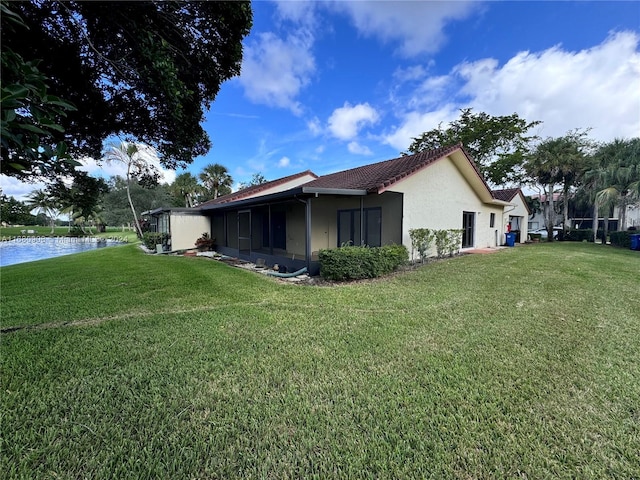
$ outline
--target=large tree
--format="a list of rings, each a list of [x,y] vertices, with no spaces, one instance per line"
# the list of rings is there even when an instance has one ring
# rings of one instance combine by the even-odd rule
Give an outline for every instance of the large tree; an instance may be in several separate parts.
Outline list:
[[[62,104],[48,103],[53,110],[49,128],[44,130],[41,147],[53,149],[64,141],[69,149],[60,155],[99,157],[103,141],[111,135],[122,135],[155,147],[168,167],[187,165],[196,156],[205,154],[210,149],[210,140],[200,124],[204,113],[216,96],[222,82],[240,73],[243,39],[249,32],[253,21],[250,2],[189,1],[73,2],[34,0],[29,2],[3,3],[1,39],[3,52],[9,52],[14,56],[3,60],[3,85],[16,85],[14,95],[25,91],[17,89],[25,84],[21,64],[35,65],[46,81],[42,95],[63,99]],[[19,147],[5,148],[3,131],[2,172],[17,176],[26,171],[34,171],[32,159],[23,155]],[[14,16],[5,14],[7,8],[17,14],[25,25],[20,25]],[[49,168],[57,161],[56,155],[50,155]],[[21,112],[2,109],[3,116]],[[68,103],[75,105],[76,111],[64,110]]]
[[[215,199],[219,196],[231,193],[231,185],[233,184],[233,180],[226,167],[217,163],[207,165],[202,171],[199,176],[205,188],[209,191],[211,198]]]
[[[542,122],[538,121],[529,122],[519,117],[516,113],[506,116],[492,116],[483,112],[474,113],[471,108],[461,109],[460,118],[444,126],[440,124],[438,128],[425,132],[418,137],[414,138],[406,153],[412,154],[456,144],[461,143],[474,159],[485,178],[495,185],[516,184],[520,183],[522,176],[522,166],[531,142],[538,138],[534,135],[529,135],[529,131]]]
[[[127,197],[137,235],[141,238],[143,234],[139,220],[139,215],[134,205],[131,194],[131,187],[132,183],[136,183],[144,187],[153,187],[157,185],[157,181],[160,175],[157,153],[152,147],[143,144],[121,141],[118,143],[112,143],[105,152],[102,158],[106,163],[118,163],[126,167],[126,189]]]
[[[610,207],[617,206],[619,215],[618,230],[626,229],[626,213],[628,205],[636,205],[640,200],[640,137],[628,140],[616,139],[600,146],[595,155],[598,162],[598,167],[594,173],[601,188],[596,195],[596,204],[606,207],[608,212]]]
[[[561,137],[545,139],[538,144],[530,155],[528,155],[524,165],[528,175],[530,183],[540,191],[545,222],[545,226],[548,232],[548,241],[553,241],[553,230],[556,210],[555,199],[555,193],[561,193],[563,205],[563,228],[568,229],[568,201],[575,185],[589,167],[589,154],[593,143],[588,139],[586,131],[576,130],[568,133]]]
[[[198,179],[194,175],[189,172],[184,172],[176,177],[173,183],[169,186],[169,190],[173,198],[175,206],[183,206],[189,208],[194,207],[197,201],[198,195],[202,191],[202,186],[198,183]]]

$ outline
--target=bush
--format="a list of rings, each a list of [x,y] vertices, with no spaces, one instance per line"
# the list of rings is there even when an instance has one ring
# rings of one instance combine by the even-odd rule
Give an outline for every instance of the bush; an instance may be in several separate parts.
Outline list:
[[[409,235],[411,240],[412,246],[412,252],[411,257],[413,261],[413,256],[414,250],[416,250],[420,259],[423,264],[426,259],[435,233],[430,230],[426,228],[421,228],[417,229],[409,229]]]
[[[631,248],[631,234],[638,234],[634,231],[616,231],[614,232],[610,232],[609,237],[611,245],[614,246],[626,248]]]
[[[215,247],[215,237],[212,237],[206,232],[196,240],[195,245],[200,251],[212,251]]]
[[[161,244],[163,245],[163,250],[168,249],[168,242],[170,238],[170,235],[166,233],[144,232],[142,237],[142,241],[146,248],[150,250],[155,251],[156,249],[156,245]]]
[[[408,262],[409,255],[407,249],[402,245],[390,245],[381,247],[372,247],[348,246],[332,249],[324,249],[319,252],[320,266],[320,273],[323,278],[330,280],[343,280],[373,278],[389,273]]]

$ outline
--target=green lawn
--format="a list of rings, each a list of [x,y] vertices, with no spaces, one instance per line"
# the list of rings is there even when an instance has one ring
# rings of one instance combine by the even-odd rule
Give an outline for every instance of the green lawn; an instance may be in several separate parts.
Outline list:
[[[0,348],[1,423],[0,468],[6,478],[461,478],[528,478],[630,479],[640,477],[640,255],[636,252],[590,244],[554,243],[520,247],[489,255],[465,256],[433,263],[419,269],[377,281],[325,287],[291,285],[202,258],[143,255],[133,244],[0,269],[2,334]]]

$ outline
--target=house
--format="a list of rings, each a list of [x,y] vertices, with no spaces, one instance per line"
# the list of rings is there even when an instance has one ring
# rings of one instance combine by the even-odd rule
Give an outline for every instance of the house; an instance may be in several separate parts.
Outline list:
[[[292,271],[306,266],[313,275],[319,271],[318,251],[348,244],[375,246],[390,244],[404,244],[411,251],[409,230],[416,228],[443,229],[463,229],[461,249],[492,247],[503,244],[506,228],[505,215],[521,218],[518,202],[524,199],[521,195],[514,195],[515,203],[495,197],[472,159],[460,144],[363,166],[319,177],[308,171],[224,196],[196,207],[191,222],[202,230],[206,224],[216,241],[216,250],[220,253],[252,261],[262,258],[268,265],[278,264]],[[181,244],[185,233],[175,234],[172,211],[158,213],[169,218],[167,223],[173,239],[172,249],[192,248],[195,240],[202,232],[190,227],[190,246]],[[185,214],[179,210],[175,218]]]
[[[508,229],[516,234],[516,242],[523,243],[528,239],[528,228],[529,224],[528,220],[531,212],[521,188],[510,188],[512,189],[493,190],[493,194],[494,198],[510,203],[510,206],[506,207],[503,212],[502,221],[503,226],[509,225]]]

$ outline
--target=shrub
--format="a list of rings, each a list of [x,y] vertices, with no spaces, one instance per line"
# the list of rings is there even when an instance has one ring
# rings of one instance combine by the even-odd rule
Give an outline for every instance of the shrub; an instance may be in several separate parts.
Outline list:
[[[410,229],[409,234],[412,244],[412,252],[411,257],[413,260],[413,251],[416,250],[420,259],[423,264],[426,259],[428,254],[428,252],[434,237],[434,232],[426,228],[420,228],[418,229]]]
[[[215,237],[211,237],[208,233],[204,232],[201,237],[196,240],[195,245],[199,250],[204,251],[209,251],[214,249],[215,245]]]
[[[171,236],[167,233],[145,232],[142,237],[142,241],[147,249],[155,251],[156,249],[156,245],[161,244],[163,245],[163,250],[168,249],[168,242]]]
[[[462,234],[462,230],[456,229],[450,229],[448,230],[438,230],[434,231],[434,236],[436,245],[436,249],[438,258],[443,258],[447,253],[450,257],[459,250],[461,244]]]
[[[630,235],[638,232],[630,231],[616,231],[609,234],[609,239],[612,246],[616,246],[626,248],[630,248],[631,244],[631,239]]]
[[[320,268],[320,273],[323,278],[330,280],[343,280],[373,278],[389,273],[408,262],[408,250],[402,245],[389,245],[381,247],[348,246],[332,249],[324,249],[319,252]]]

